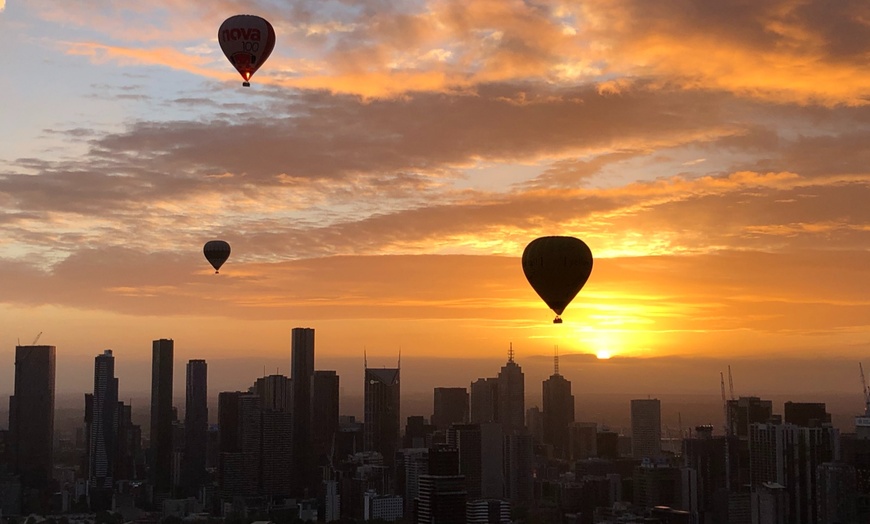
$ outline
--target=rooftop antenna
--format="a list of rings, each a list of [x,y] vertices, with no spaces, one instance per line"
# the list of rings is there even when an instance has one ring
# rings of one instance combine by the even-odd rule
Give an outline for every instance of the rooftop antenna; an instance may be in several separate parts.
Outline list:
[[[560,374],[559,371],[559,356],[558,345],[554,345],[554,375],[558,376]]]
[[[730,436],[730,427],[728,423],[728,410],[726,393],[725,388],[724,374],[720,371],[720,379],[721,395],[723,407],[724,424],[723,425],[725,432],[726,436]]]
[[[364,366],[366,370],[367,368],[368,370],[367,361],[366,349],[364,345]]]
[[[509,351],[508,355],[509,357],[508,362],[513,362],[514,356],[514,352],[512,348],[512,341],[509,346]]]
[[[398,363],[397,368],[400,369],[401,367],[401,347],[400,345],[398,356]]]

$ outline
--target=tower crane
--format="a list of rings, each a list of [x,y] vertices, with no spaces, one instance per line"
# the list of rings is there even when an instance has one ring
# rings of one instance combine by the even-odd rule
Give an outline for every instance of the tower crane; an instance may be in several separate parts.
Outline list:
[[[865,415],[870,415],[870,391],[868,388],[862,363],[859,362],[859,367],[862,384],[862,392],[864,400],[865,406]]]
[[[31,345],[35,346],[37,343],[39,339],[43,333],[44,332],[39,332],[37,336],[35,338]]]
[[[728,423],[728,415],[727,400],[725,388],[724,374],[720,371],[720,377],[721,395],[723,407],[724,425],[723,425],[725,432],[726,436],[730,434],[730,429]]]
[[[732,366],[728,365],[728,378],[729,386],[730,398],[731,400],[735,400],[735,396],[734,391],[732,375],[731,371],[731,367]]]

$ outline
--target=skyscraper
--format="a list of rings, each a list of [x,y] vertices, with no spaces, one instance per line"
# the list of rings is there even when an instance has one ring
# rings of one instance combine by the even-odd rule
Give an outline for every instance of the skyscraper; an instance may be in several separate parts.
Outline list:
[[[498,401],[498,378],[480,378],[471,384],[470,403],[470,423],[487,423],[497,421]]]
[[[661,408],[659,399],[636,399],[631,401],[632,456],[637,459],[648,458],[655,459],[661,455]]]
[[[569,425],[575,421],[575,404],[571,389],[571,382],[559,374],[558,361],[558,356],[555,356],[554,374],[542,383],[543,397],[543,443],[552,445],[555,458],[568,459]]]
[[[186,387],[185,430],[185,449],[183,457],[182,476],[182,483],[188,496],[196,496],[198,489],[206,479],[206,459],[208,424],[207,387],[207,364],[205,360],[190,360],[187,365]]]
[[[497,421],[502,424],[505,435],[509,435],[515,432],[522,432],[525,428],[524,420],[525,416],[524,397],[524,375],[520,366],[514,362],[514,353],[511,345],[509,352],[508,362],[502,367],[498,377],[498,400]]]
[[[436,387],[434,390],[434,411],[431,421],[439,430],[445,430],[452,424],[464,424],[468,422],[469,402],[469,395],[466,388],[452,388]]]
[[[327,455],[331,450],[333,438],[339,427],[339,400],[340,386],[339,377],[335,371],[327,370],[316,370],[313,377],[312,388],[312,441],[314,453],[318,456]]]
[[[104,353],[95,357],[94,382],[91,411],[91,423],[89,432],[88,455],[89,459],[88,470],[88,480],[92,510],[111,510],[111,505],[118,444],[118,380],[114,375],[114,358],[111,350],[105,350]]]
[[[172,444],[173,422],[173,411],[172,407],[174,342],[170,339],[153,340],[152,347],[152,363],[150,445],[152,452],[152,468],[150,476],[153,484],[155,493],[161,495],[168,494],[171,489],[171,480],[173,451]]]
[[[222,498],[229,499],[256,495],[260,493],[262,432],[261,431],[261,410],[260,397],[254,394],[239,392],[220,392],[218,398],[219,440],[220,457],[219,462],[219,484]]]
[[[314,373],[315,356],[314,351],[315,333],[314,329],[297,327],[292,329],[291,338],[291,375],[293,396],[292,447],[295,478],[298,482],[297,491],[301,491],[306,487],[311,487],[313,483],[313,462],[311,446],[311,419],[312,381]]]
[[[364,448],[368,451],[376,451],[381,453],[385,464],[392,465],[400,442],[400,368],[390,369],[386,368],[376,369],[365,368],[364,401]]]
[[[19,474],[22,488],[39,490],[44,493],[50,485],[53,467],[54,412],[55,390],[55,346],[41,345],[16,346],[15,355],[14,394],[9,399],[9,441],[14,473]]]

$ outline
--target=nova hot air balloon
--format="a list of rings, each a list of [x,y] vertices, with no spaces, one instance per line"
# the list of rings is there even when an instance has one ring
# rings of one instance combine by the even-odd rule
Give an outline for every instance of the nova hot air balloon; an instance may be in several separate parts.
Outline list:
[[[204,245],[203,252],[205,257],[214,268],[215,270],[215,274],[218,274],[220,268],[229,257],[231,251],[230,246],[226,241],[220,240],[211,240]]]
[[[250,87],[249,80],[270,55],[275,45],[275,31],[268,21],[258,16],[250,15],[236,15],[229,18],[222,23],[218,32],[218,40],[222,50],[230,62],[238,71],[244,79],[243,86]]]
[[[591,274],[593,259],[590,248],[581,240],[573,237],[559,236],[549,236],[535,239],[525,247],[522,258],[522,266],[526,277],[531,286],[544,301],[557,315],[552,323],[562,323],[561,314],[585,284]]]

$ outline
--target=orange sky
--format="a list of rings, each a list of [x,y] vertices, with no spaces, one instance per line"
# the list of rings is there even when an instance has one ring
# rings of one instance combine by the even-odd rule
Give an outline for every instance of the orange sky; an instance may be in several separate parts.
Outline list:
[[[0,300],[0,390],[10,390],[13,346],[44,332],[40,342],[55,344],[62,364],[87,375],[91,358],[106,347],[132,362],[146,359],[152,338],[175,338],[183,358],[284,358],[292,326],[316,327],[318,356],[358,358],[362,351],[388,359],[398,352],[420,358],[491,358],[496,371],[509,343],[529,359],[561,352],[630,357],[841,359],[856,363],[868,354],[870,238],[870,140],[869,5],[862,1],[739,2],[617,0],[520,2],[506,0],[330,3],[317,1],[192,3],[158,0],[133,6],[102,2],[74,6],[55,0],[0,0],[0,29],[29,53],[3,53],[1,86],[6,101],[0,123]],[[559,326],[524,280],[519,259],[525,244],[540,235],[572,235],[586,240],[597,260],[591,277]],[[278,34],[275,52],[247,90],[221,54],[215,38],[220,21],[240,11],[269,17]],[[212,275],[201,254],[201,244],[214,237],[230,241],[234,253],[219,277]],[[824,387],[851,390],[853,375]]]

